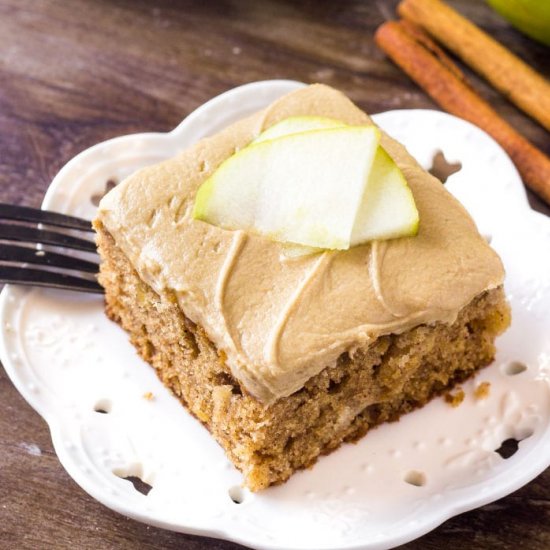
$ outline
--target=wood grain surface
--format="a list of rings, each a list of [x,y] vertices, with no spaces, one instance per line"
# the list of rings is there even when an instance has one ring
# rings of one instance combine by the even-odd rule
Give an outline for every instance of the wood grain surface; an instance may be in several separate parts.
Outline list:
[[[435,108],[432,101],[376,49],[371,35],[380,22],[394,17],[396,1],[235,1],[57,0],[0,0],[0,201],[38,206],[54,174],[74,155],[93,144],[118,135],[144,131],[168,131],[197,106],[213,96],[236,85],[260,79],[287,78],[331,84],[343,91],[370,113],[399,108]],[[67,475],[56,458],[45,422],[26,404],[0,368],[0,549],[125,549],[144,548],[201,550],[207,548],[228,550],[239,548],[235,544],[168,532],[140,524],[108,510],[83,492]],[[547,550],[550,546],[550,470],[524,488],[495,503],[454,518],[423,538],[402,547],[409,550],[446,548]],[[550,51],[518,33],[480,1],[463,0],[450,3],[505,44],[548,78]],[[475,87],[501,114],[549,155],[549,135],[466,69]],[[533,207],[548,214],[550,210],[530,194]]]

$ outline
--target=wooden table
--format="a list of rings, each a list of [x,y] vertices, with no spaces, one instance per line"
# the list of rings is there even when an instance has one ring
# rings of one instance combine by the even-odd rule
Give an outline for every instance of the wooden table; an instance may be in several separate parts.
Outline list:
[[[434,104],[375,47],[372,37],[375,27],[394,14],[395,1],[222,1],[218,2],[122,0],[0,0],[0,201],[38,206],[54,174],[75,154],[100,141],[127,133],[170,130],[188,113],[209,98],[236,85],[260,79],[283,78],[323,82],[339,88],[370,113],[398,108],[434,108]],[[27,406],[0,368],[0,549],[74,548],[85,549],[126,548],[234,549],[237,545],[173,533],[142,525],[110,511],[85,494],[67,475],[56,458],[45,422]],[[529,485],[497,502],[452,519],[426,537],[402,547],[411,550],[451,547],[478,549],[550,549],[550,469]],[[550,69],[549,50],[520,35],[479,1],[465,0],[451,3],[548,77]],[[474,85],[509,121],[541,148],[550,153],[548,134],[473,75]],[[530,195],[534,207],[548,214],[550,210]]]

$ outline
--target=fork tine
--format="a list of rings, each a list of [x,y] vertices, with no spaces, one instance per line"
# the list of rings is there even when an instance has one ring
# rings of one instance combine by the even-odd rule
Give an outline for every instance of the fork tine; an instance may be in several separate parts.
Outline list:
[[[24,241],[34,243],[48,244],[66,247],[85,251],[96,252],[96,246],[94,242],[64,234],[46,230],[41,230],[24,226],[0,224],[0,239],[10,241]]]
[[[30,268],[26,266],[0,265],[0,283],[11,283],[97,293],[103,293],[103,289],[97,281],[60,272]],[[17,262],[27,264],[35,264],[93,273],[98,273],[99,265],[90,261],[53,252],[22,246],[0,243],[0,261],[8,263]],[[14,224],[0,223],[0,241],[22,241],[34,244],[38,243],[91,252],[96,252],[96,245],[93,241],[54,231]],[[57,213],[0,203],[0,222],[8,220],[35,223],[89,232],[93,232],[91,222],[78,218]]]
[[[93,228],[90,221],[75,217],[53,212],[27,207],[0,203],[0,219],[4,219],[17,221],[41,223],[65,228],[76,229],[89,232],[93,232]]]
[[[7,266],[0,266],[0,283],[12,283],[24,285],[36,286],[87,292],[100,294],[104,292],[102,287],[96,281],[76,277],[57,272]]]
[[[36,264],[81,271],[92,273],[97,273],[99,270],[99,265],[93,262],[49,251],[39,250],[32,248],[6,244],[0,244],[0,261]]]

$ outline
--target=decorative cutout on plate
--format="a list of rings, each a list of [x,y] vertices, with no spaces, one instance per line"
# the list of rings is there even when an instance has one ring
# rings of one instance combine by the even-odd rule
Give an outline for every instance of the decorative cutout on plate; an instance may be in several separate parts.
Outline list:
[[[244,495],[244,490],[239,486],[234,486],[229,489],[228,493],[231,500],[236,504],[241,504],[244,500],[245,496]]]
[[[154,486],[144,480],[143,467],[140,463],[136,463],[124,468],[115,468],[112,473],[116,476],[132,484],[133,488],[138,492],[145,496],[147,496]]]
[[[528,367],[524,363],[517,361],[513,361],[508,363],[503,366],[503,371],[506,375],[513,376],[520,374],[526,371]]]
[[[514,455],[518,451],[519,447],[519,440],[512,438],[504,440],[498,449],[495,449],[495,453],[499,454],[503,459],[507,459]]]
[[[504,440],[499,447],[494,452],[500,455],[503,459],[507,459],[513,456],[519,449],[519,443],[532,436],[534,432],[531,429],[527,428],[518,432],[516,436],[509,438]]]
[[[415,470],[411,470],[405,475],[404,480],[407,483],[416,487],[422,487],[426,485],[427,479],[425,473],[420,471]]]
[[[123,479],[131,483],[136,491],[140,493],[145,496],[147,496],[153,487],[149,484],[145,482],[140,478],[136,476],[129,476],[120,478]],[[116,476],[119,477],[121,476]]]
[[[114,178],[111,178],[106,181],[104,191],[99,193],[93,194],[90,199],[93,206],[99,206],[101,199],[117,185],[118,181]]]
[[[107,414],[111,412],[111,408],[112,404],[110,400],[106,399],[101,399],[96,403],[94,407],[94,411],[101,414]]]
[[[451,175],[461,170],[462,166],[462,162],[450,163],[446,160],[445,156],[441,150],[438,150],[432,158],[432,164],[428,171],[437,178],[444,184]]]

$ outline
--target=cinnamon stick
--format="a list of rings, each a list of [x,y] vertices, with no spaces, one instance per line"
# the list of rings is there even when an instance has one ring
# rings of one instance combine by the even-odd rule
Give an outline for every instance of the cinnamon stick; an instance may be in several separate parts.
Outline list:
[[[398,7],[398,13],[404,18],[422,27],[443,45],[454,53],[521,109],[536,120],[549,131],[550,129],[550,82],[543,77],[506,48],[460,14],[440,0],[403,0]]]
[[[550,205],[550,158],[534,146],[496,113],[487,102],[480,97],[467,82],[458,68],[428,35],[418,27],[408,22],[390,21],[379,27],[375,35],[376,44],[445,110],[469,121],[486,131],[505,149],[514,162],[526,184]]]

